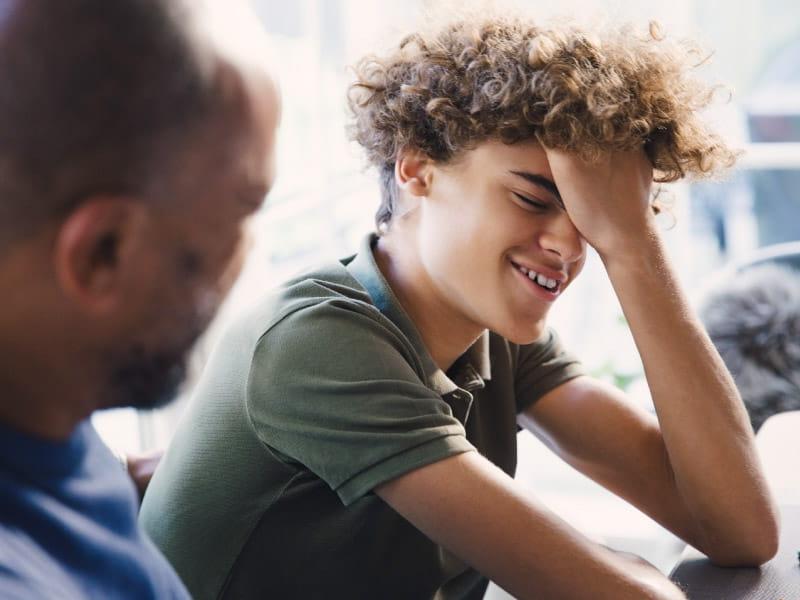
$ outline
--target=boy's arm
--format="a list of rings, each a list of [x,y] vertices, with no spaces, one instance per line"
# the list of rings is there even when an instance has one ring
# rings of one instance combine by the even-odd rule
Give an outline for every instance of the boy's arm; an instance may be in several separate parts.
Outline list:
[[[618,297],[640,353],[658,418],[659,427],[618,408],[603,419],[600,407],[583,417],[576,404],[588,408],[594,400],[614,405],[614,395],[607,391],[581,389],[581,381],[561,386],[562,400],[573,407],[568,411],[554,399],[540,405],[542,416],[538,418],[534,407],[529,413],[545,437],[551,434],[553,446],[570,446],[572,454],[592,461],[595,473],[605,469],[607,477],[627,486],[638,507],[665,523],[720,564],[759,564],[775,555],[778,541],[777,511],[762,473],[747,415],[728,371],[689,306],[667,257],[648,205],[652,170],[642,151],[608,155],[601,163],[588,165],[567,154],[548,150],[548,160],[568,214],[578,231],[598,251]],[[645,464],[651,469],[658,486],[646,493],[633,490],[633,482],[646,480]],[[665,498],[679,503],[672,517],[666,518]],[[586,422],[596,423],[579,436],[568,431]],[[638,447],[620,453],[619,445],[627,438]]]
[[[399,513],[434,541],[443,546],[518,598],[555,599],[673,599],[684,598],[683,594],[657,570],[643,561],[627,558],[590,541],[536,501],[510,477],[476,452],[467,452],[415,470],[378,487],[375,492]]]
[[[542,397],[518,418],[519,424],[533,433],[561,458],[574,468],[629,502],[681,538],[705,553],[718,564],[741,565],[761,564],[767,557],[752,555],[751,537],[739,532],[742,538],[733,540],[738,524],[731,523],[732,538],[722,548],[722,554],[699,537],[695,517],[689,510],[677,486],[670,460],[657,420],[653,415],[631,404],[619,389],[589,377],[579,377],[559,386]],[[717,473],[709,473],[708,477],[717,477]]]

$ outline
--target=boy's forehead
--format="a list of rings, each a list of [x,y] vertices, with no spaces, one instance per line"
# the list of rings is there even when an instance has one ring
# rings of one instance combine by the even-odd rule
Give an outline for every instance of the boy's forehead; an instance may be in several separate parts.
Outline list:
[[[518,171],[523,172],[534,172],[549,177],[551,173],[545,150],[536,140],[523,141],[512,144],[508,144],[495,140],[490,140],[478,145],[470,153],[470,167],[490,166],[508,172]]]

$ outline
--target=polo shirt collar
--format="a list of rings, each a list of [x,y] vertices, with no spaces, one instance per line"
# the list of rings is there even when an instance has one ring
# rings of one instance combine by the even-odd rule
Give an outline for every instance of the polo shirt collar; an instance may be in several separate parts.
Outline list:
[[[460,389],[447,374],[436,365],[424,344],[422,338],[415,325],[405,311],[377,265],[373,252],[374,246],[377,240],[377,235],[373,233],[365,237],[358,253],[346,267],[366,290],[376,307],[397,326],[410,341],[421,360],[429,387],[441,395],[451,394]],[[472,382],[470,386],[475,389],[483,386],[483,381],[491,378],[491,369],[489,353],[489,334],[486,330],[465,353],[462,357],[465,361],[467,371],[471,371],[475,376],[468,379]]]

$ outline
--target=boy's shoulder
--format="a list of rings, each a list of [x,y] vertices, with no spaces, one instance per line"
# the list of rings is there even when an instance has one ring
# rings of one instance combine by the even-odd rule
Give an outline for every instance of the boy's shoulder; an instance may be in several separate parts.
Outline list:
[[[368,292],[346,266],[350,259],[331,261],[300,272],[264,294],[253,304],[233,319],[227,333],[240,339],[242,335],[250,338],[251,343],[255,343],[284,320],[303,311],[313,313],[315,308],[332,304],[346,310],[354,310],[380,319],[380,312],[375,306]],[[306,320],[294,318],[295,323]]]

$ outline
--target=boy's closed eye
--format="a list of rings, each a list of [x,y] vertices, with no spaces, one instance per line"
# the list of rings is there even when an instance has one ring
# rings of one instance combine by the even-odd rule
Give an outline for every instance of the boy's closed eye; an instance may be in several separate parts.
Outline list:
[[[517,192],[512,191],[513,195],[521,202],[533,208],[540,210],[545,210],[549,207],[549,203],[536,199],[527,196]]]

